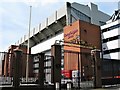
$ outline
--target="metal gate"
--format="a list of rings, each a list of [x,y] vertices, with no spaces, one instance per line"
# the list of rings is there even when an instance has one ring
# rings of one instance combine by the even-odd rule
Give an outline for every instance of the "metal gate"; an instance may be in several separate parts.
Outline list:
[[[10,76],[12,76],[12,71],[13,73],[12,68],[11,66],[13,57],[13,53],[1,52],[0,53],[0,61],[2,62],[0,66],[1,70],[0,81],[0,85],[12,85],[12,81],[14,79]],[[11,58],[10,59],[10,57],[11,57]]]
[[[71,79],[73,83],[73,87],[77,88],[81,87],[82,88],[90,88],[94,87],[94,60],[92,60],[91,55],[91,53],[85,52],[79,52],[64,50],[64,64],[65,64],[64,68],[68,70],[72,70],[72,75],[70,76],[73,76],[69,79]]]

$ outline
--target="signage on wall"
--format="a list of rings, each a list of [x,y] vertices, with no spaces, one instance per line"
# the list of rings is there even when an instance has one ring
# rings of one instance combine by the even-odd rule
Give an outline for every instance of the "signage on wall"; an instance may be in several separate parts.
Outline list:
[[[67,37],[67,39],[73,38],[74,36],[78,31],[78,29],[74,29],[76,30],[71,31],[66,34],[64,34],[64,37]]]
[[[72,39],[74,40],[68,41],[64,41],[64,43],[71,44],[72,44],[72,46],[76,45],[74,46],[79,45],[81,46],[79,47],[82,47],[94,49],[97,47],[93,45],[82,40]]]
[[[75,35],[74,37],[75,33],[79,32],[78,31],[77,29],[73,31],[68,32],[70,33],[65,34],[64,38],[65,37],[68,37],[66,38],[71,40],[67,40],[67,42],[65,39],[64,43],[72,44],[79,45],[82,47],[90,48],[94,49],[92,48],[97,48],[95,46],[85,41],[81,40],[80,39],[80,35],[77,35],[76,33],[76,37]],[[72,39],[70,39],[70,38],[71,38]]]
[[[80,21],[75,21],[77,22],[72,23],[72,25],[67,25],[69,26],[64,27],[64,41],[65,45],[69,45],[74,47],[75,46],[79,47],[92,48],[97,48],[95,46],[88,42],[81,39],[80,32]]]

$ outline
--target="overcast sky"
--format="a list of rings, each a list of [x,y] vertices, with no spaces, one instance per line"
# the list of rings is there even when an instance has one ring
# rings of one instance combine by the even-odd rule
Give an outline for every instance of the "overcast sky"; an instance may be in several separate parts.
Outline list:
[[[111,15],[115,12],[113,11],[118,9],[118,0],[114,0],[114,3],[113,0],[100,0],[102,2],[99,2],[99,0],[67,0],[18,0],[0,0],[0,51],[4,51],[8,49],[8,47],[18,41],[21,37],[27,33],[28,33],[28,29],[29,15],[29,6],[32,5],[32,19],[31,28],[33,28],[43,21],[49,16],[56,10],[57,10],[64,5],[66,1],[72,2],[76,2],[87,5],[89,2],[92,2],[98,5],[99,10],[100,10],[110,15]]]

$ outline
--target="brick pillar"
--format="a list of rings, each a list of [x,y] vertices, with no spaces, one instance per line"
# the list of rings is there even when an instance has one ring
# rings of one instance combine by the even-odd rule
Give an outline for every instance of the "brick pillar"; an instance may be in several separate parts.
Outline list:
[[[96,50],[92,50],[92,54],[94,63],[94,86],[95,88],[99,88],[102,87],[101,74],[101,63],[100,54],[100,50],[94,49]]]
[[[53,57],[51,67],[52,67],[51,70],[52,68],[51,77],[51,82],[55,84],[56,84],[56,82],[60,84],[61,84],[61,45],[52,45],[51,48],[51,54]]]
[[[38,54],[39,60],[39,68],[38,79],[38,83],[40,87],[40,88],[44,88],[44,62],[45,54],[44,53],[40,53]]]
[[[4,76],[7,77],[8,75],[8,61],[9,63],[8,56],[10,54],[6,53],[5,55],[5,59],[4,70]]]
[[[4,74],[4,68],[5,60],[2,60],[2,77]]]
[[[15,49],[14,52],[13,66],[13,85],[15,88],[19,87],[20,82],[21,70],[21,66],[22,54],[22,50],[18,49]]]

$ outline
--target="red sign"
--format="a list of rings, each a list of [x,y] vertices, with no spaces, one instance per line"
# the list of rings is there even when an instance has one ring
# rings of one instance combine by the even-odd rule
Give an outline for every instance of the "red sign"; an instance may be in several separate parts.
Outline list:
[[[72,70],[62,70],[62,74],[67,78],[72,78]]]

